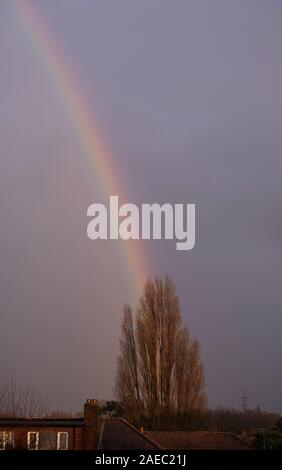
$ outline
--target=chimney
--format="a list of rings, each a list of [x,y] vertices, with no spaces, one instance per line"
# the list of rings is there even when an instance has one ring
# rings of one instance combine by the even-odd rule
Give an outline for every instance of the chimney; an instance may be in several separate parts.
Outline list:
[[[84,450],[93,450],[97,449],[98,441],[98,412],[99,408],[98,405],[97,400],[93,399],[87,399],[84,405]]]

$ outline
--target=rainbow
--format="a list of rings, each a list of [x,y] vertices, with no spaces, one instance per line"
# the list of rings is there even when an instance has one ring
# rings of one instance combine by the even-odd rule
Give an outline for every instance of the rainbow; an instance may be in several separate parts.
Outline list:
[[[127,201],[124,190],[124,185],[120,177],[113,158],[110,154],[99,132],[91,111],[88,106],[76,76],[70,68],[66,55],[46,20],[33,3],[27,0],[17,0],[14,4],[24,28],[47,68],[49,75],[64,103],[67,112],[72,122],[81,146],[93,166],[95,175],[98,175],[98,183],[102,192],[106,191],[111,195],[118,195],[122,201]],[[122,241],[123,258],[130,278],[137,295],[139,293],[150,271],[148,261],[145,255],[144,248],[141,241]]]

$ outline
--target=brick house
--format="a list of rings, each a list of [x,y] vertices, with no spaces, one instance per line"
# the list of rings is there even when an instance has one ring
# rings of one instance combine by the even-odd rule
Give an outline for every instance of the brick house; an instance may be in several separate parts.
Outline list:
[[[55,450],[89,450],[97,447],[98,431],[98,406],[96,400],[87,400],[84,406],[84,418],[68,418],[64,419],[48,418],[0,418],[0,450],[6,449]]]

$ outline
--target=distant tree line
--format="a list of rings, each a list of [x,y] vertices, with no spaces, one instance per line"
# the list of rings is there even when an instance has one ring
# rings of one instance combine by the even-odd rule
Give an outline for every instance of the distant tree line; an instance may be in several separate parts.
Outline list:
[[[252,430],[262,428],[271,429],[275,424],[279,418],[279,414],[270,413],[266,411],[262,411],[259,406],[255,408],[243,411],[235,409],[220,408],[213,410],[208,410],[204,418],[204,427],[210,430],[232,432],[236,434],[240,434],[245,430]]]

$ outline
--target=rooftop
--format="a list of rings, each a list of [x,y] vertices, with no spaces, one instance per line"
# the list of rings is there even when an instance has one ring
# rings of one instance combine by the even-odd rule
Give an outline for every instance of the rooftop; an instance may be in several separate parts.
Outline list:
[[[117,419],[111,418],[105,418],[102,423],[100,438],[98,449],[107,450],[149,450],[160,449],[159,445],[151,440],[150,437],[141,432],[124,419],[118,418]]]
[[[0,418],[0,427],[35,427],[33,426],[40,427],[68,427],[83,426],[84,422],[84,418],[47,418],[41,417],[39,418]]]
[[[252,450],[253,448],[249,443],[245,441],[240,437],[232,433],[226,432],[209,432],[201,431],[197,432],[175,431],[148,431],[143,433],[149,438],[160,445],[164,449],[171,450],[175,449],[180,450]]]

